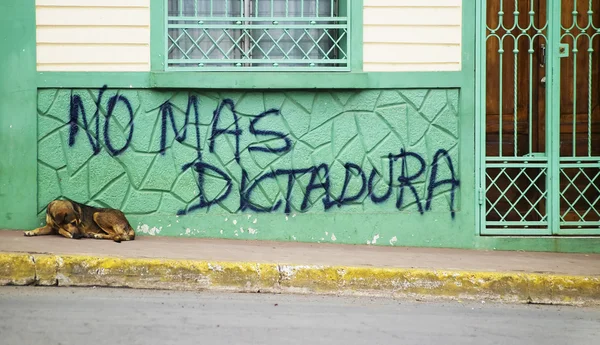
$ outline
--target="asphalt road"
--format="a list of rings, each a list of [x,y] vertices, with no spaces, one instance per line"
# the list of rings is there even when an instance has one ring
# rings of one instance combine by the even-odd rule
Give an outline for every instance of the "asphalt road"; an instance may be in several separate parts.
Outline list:
[[[245,294],[203,293],[87,288],[0,287],[0,344],[12,345],[123,344],[163,345],[172,344],[275,344],[279,345],[296,344],[387,344],[478,344],[527,344],[560,345],[600,344],[600,309],[557,306],[511,305],[487,303],[427,302],[371,298]]]

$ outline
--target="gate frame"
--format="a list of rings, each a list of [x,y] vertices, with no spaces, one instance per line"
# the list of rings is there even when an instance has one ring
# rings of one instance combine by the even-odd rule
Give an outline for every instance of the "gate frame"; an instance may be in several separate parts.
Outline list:
[[[487,62],[486,37],[487,17],[486,12],[488,0],[476,1],[476,26],[475,30],[476,64],[476,85],[475,89],[476,109],[475,121],[476,127],[475,135],[477,196],[477,216],[476,225],[479,236],[518,236],[522,237],[535,236],[547,237],[556,234],[560,221],[560,192],[558,195],[548,192],[546,198],[547,202],[546,215],[548,225],[547,229],[530,229],[525,232],[521,229],[495,229],[488,231],[486,227],[486,187],[486,114],[486,72]],[[558,49],[560,42],[560,22],[561,0],[546,0],[548,27],[546,34],[547,53],[546,58],[546,89],[545,98],[547,106],[545,110],[546,132],[546,155],[547,161],[546,190],[559,190],[560,176],[559,163],[560,157],[553,157],[553,152],[559,152],[559,140],[553,140],[555,136],[559,136],[560,121],[559,116],[553,116],[556,112],[560,113],[560,98],[553,95],[560,95],[560,57],[552,52]],[[559,25],[552,24],[557,18]]]
[[[547,53],[545,61],[546,69],[545,117],[546,125],[546,154],[548,171],[546,180],[547,200],[546,212],[548,227],[542,230],[530,229],[525,232],[521,229],[495,229],[490,231],[486,231],[486,154],[485,150],[486,138],[486,68],[487,58],[485,35],[486,37],[486,10],[487,0],[475,3],[476,18],[475,23],[475,81],[476,85],[475,90],[475,150],[477,197],[477,212],[476,226],[479,236],[497,236],[502,237],[511,236],[528,237],[535,236],[546,237],[559,236],[565,238],[569,236],[600,236],[600,230],[572,232],[568,229],[560,229],[561,218],[560,207],[561,198],[560,183],[561,174],[560,165],[561,160],[560,151],[560,95],[561,91],[560,82],[561,73],[559,48],[561,44],[561,0],[546,0],[548,27],[546,35]]]

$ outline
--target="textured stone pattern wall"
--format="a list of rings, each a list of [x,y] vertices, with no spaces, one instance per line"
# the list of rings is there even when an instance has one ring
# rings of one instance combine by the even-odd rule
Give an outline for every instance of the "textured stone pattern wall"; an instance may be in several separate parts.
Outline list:
[[[40,90],[38,96],[39,194],[38,201],[40,216],[48,202],[59,197],[66,197],[89,204],[119,208],[133,218],[141,233],[158,233],[165,227],[147,223],[145,219],[169,218],[170,235],[202,235],[189,224],[203,223],[212,237],[227,237],[210,216],[247,215],[249,226],[256,223],[256,214],[277,214],[281,216],[302,218],[317,214],[415,214],[424,217],[434,213],[437,218],[451,220],[459,209],[458,122],[458,90],[370,90],[350,92],[310,92],[300,91],[278,92],[196,92],[189,90],[162,92],[147,90],[105,89]],[[262,232],[279,231],[265,227]]]

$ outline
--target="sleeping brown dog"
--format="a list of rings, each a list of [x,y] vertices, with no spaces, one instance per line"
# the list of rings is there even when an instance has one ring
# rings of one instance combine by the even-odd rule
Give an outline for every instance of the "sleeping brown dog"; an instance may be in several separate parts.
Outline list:
[[[24,236],[35,236],[55,234],[59,234],[65,237],[73,239],[87,238],[102,239],[108,239],[118,242],[132,240],[135,238],[135,233],[125,216],[120,210],[109,208],[99,208],[86,205],[68,199],[66,200],[54,200],[48,204],[46,214],[46,225],[31,231],[25,231]]]

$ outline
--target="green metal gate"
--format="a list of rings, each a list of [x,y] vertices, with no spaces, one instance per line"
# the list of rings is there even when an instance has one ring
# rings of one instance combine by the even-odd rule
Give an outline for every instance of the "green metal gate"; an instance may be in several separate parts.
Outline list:
[[[478,10],[477,25],[478,62],[477,69],[478,115],[477,148],[478,152],[479,180],[480,234],[486,235],[600,235],[600,0],[484,0]]]

